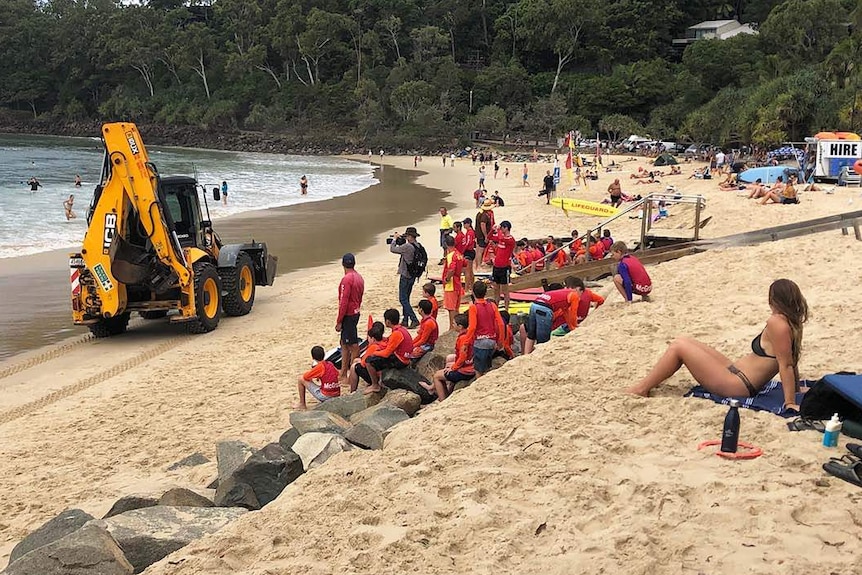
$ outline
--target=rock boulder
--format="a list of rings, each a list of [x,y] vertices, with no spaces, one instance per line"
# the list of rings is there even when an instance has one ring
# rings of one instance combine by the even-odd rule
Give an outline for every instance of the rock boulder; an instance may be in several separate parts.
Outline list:
[[[78,530],[94,517],[78,509],[68,509],[51,519],[35,530],[22,540],[12,549],[9,560],[10,564],[29,552],[58,540]]]
[[[219,482],[224,480],[251,457],[254,451],[249,445],[243,442],[235,440],[219,441],[216,446],[216,452]]]
[[[252,509],[258,509],[276,499],[283,489],[303,473],[302,461],[298,455],[291,451],[285,450],[279,443],[271,443],[255,453],[228,478],[220,483],[216,492],[215,503],[220,506],[230,506],[237,505]]]
[[[423,356],[416,364],[415,369],[423,376],[430,381],[436,371],[445,368],[446,355],[454,353],[455,344],[458,334],[456,330],[452,330],[441,334],[435,344],[434,349]]]
[[[414,416],[421,406],[421,398],[413,392],[401,389],[395,389],[389,391],[385,396],[381,403],[397,407],[405,411],[410,417]]]
[[[153,495],[130,495],[123,497],[116,501],[103,518],[108,518],[132,510],[150,507],[157,505],[159,498]]]
[[[436,397],[423,387],[419,382],[431,383],[429,379],[423,376],[417,371],[411,368],[403,369],[390,369],[384,370],[381,374],[381,381],[388,389],[403,389],[411,392],[419,396],[422,404],[427,404],[434,401]]]
[[[196,452],[176,462],[166,469],[169,471],[173,471],[181,468],[198,466],[204,464],[209,463],[209,459],[201,453]]]
[[[313,432],[324,433],[332,433],[343,435],[350,425],[346,419],[336,414],[330,412],[319,410],[313,410],[309,411],[299,411],[291,413],[289,417],[291,425],[298,431],[300,435]]]
[[[323,464],[327,460],[335,454],[354,449],[354,446],[343,437],[335,434],[317,433],[308,433],[301,436],[296,442],[293,447],[293,451],[302,459],[303,466],[306,471],[313,467]]]
[[[284,450],[290,450],[297,439],[300,435],[298,431],[295,428],[291,427],[284,432],[280,437],[278,442]]]
[[[375,393],[365,394],[361,391],[354,392],[330,399],[316,406],[314,410],[326,411],[340,416],[347,419],[352,415],[379,403],[384,396],[384,393]]]
[[[214,503],[208,498],[185,488],[175,488],[166,492],[158,501],[158,505],[162,506],[185,507],[215,507]]]
[[[135,573],[139,573],[149,566],[200,537],[217,531],[246,512],[245,509],[231,508],[172,507],[158,506],[132,511],[98,522],[116,541],[133,567]]]
[[[254,493],[252,487],[246,483],[239,480],[236,477],[232,476],[219,482],[214,501],[217,506],[222,507],[238,507],[250,510],[257,510],[261,508],[261,505]]]
[[[382,449],[385,438],[388,434],[391,427],[410,418],[404,410],[391,405],[381,404],[363,412],[354,416],[359,421],[345,434],[345,439],[356,445],[368,449]]]
[[[113,537],[94,521],[88,523],[70,534],[27,553],[9,565],[4,572],[5,575],[132,575],[134,569]]]

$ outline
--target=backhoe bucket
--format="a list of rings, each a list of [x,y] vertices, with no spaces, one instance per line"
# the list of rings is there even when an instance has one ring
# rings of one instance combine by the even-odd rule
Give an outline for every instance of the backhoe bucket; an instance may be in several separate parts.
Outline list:
[[[138,284],[145,283],[149,276],[151,255],[145,250],[128,242],[119,236],[114,236],[110,250],[111,264],[111,272],[118,281],[127,284]]]

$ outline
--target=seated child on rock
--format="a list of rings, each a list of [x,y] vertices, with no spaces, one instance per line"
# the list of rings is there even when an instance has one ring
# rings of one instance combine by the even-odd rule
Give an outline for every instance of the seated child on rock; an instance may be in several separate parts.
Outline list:
[[[437,322],[431,314],[432,310],[432,304],[428,299],[422,299],[418,304],[421,316],[420,324],[417,334],[412,340],[413,349],[405,356],[415,364],[424,355],[433,349],[439,335],[439,330]]]
[[[473,379],[475,375],[473,364],[473,347],[470,336],[467,332],[468,324],[468,316],[464,314],[457,314],[454,320],[458,333],[455,346],[455,354],[447,357],[447,367],[434,373],[431,384],[427,384],[421,381],[419,383],[429,391],[436,394],[438,401],[442,401],[451,394],[456,383]]]
[[[366,363],[367,358],[385,347],[386,343],[384,335],[385,325],[378,321],[373,323],[367,332],[368,345],[361,358],[356,359],[350,367],[347,380],[349,384],[349,388],[351,393],[357,390],[359,378],[363,379],[366,383],[371,384],[371,379],[367,370]]]
[[[299,402],[293,407],[298,410],[307,410],[306,399],[306,391],[321,403],[331,398],[340,396],[339,371],[332,362],[325,360],[325,349],[321,346],[314,346],[311,350],[311,355],[314,362],[313,366],[299,378],[297,386],[298,390]]]
[[[410,359],[406,356],[413,350],[412,337],[407,328],[399,323],[400,315],[398,309],[391,308],[384,311],[384,325],[391,330],[385,346],[372,354],[367,354],[366,367],[370,380],[370,385],[362,391],[367,394],[383,391],[380,382],[380,376],[385,369],[403,369],[409,367]]]

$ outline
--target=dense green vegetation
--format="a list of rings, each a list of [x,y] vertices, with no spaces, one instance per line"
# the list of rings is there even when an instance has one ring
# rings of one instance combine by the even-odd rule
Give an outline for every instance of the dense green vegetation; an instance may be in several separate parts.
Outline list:
[[[2,0],[0,8],[0,105],[40,120],[57,122],[124,119],[166,125],[189,125],[221,130],[259,130],[355,143],[407,145],[451,141],[476,131],[492,137],[543,138],[571,129],[602,130],[609,138],[643,131],[656,138],[713,142],[769,144],[800,138],[823,129],[857,131],[862,127],[862,0],[302,0],[214,0],[205,3],[161,0],[132,4],[109,0]],[[671,39],[684,37],[686,28],[705,19],[734,18],[754,24],[760,34],[694,42],[681,53],[675,52]]]

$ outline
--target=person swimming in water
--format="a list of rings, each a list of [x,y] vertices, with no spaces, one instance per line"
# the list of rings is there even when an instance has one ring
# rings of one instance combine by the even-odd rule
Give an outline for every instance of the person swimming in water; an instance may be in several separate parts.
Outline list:
[[[308,181],[305,175],[303,175],[300,179],[301,195],[307,195],[308,191],[307,192],[308,186]]]
[[[80,187],[82,186],[82,182],[81,178],[79,174],[76,174],[75,177],[74,183],[75,187]]]
[[[710,346],[690,338],[676,338],[647,375],[627,392],[647,397],[652,390],[685,366],[697,382],[711,393],[727,397],[754,397],[777,374],[780,378],[784,396],[784,408],[798,410],[795,397],[798,387],[798,363],[801,354],[803,327],[808,318],[808,305],[797,284],[788,279],[778,279],[769,286],[768,301],[772,314],[768,319],[764,328],[751,343],[751,353],[734,362]]]
[[[73,210],[74,196],[73,194],[70,194],[69,198],[63,202],[64,210],[65,208],[65,214],[67,221],[73,219],[77,217]]]
[[[29,179],[27,183],[30,187],[30,191],[33,192],[38,191],[38,188],[41,187],[41,184],[35,176],[34,176]]]

